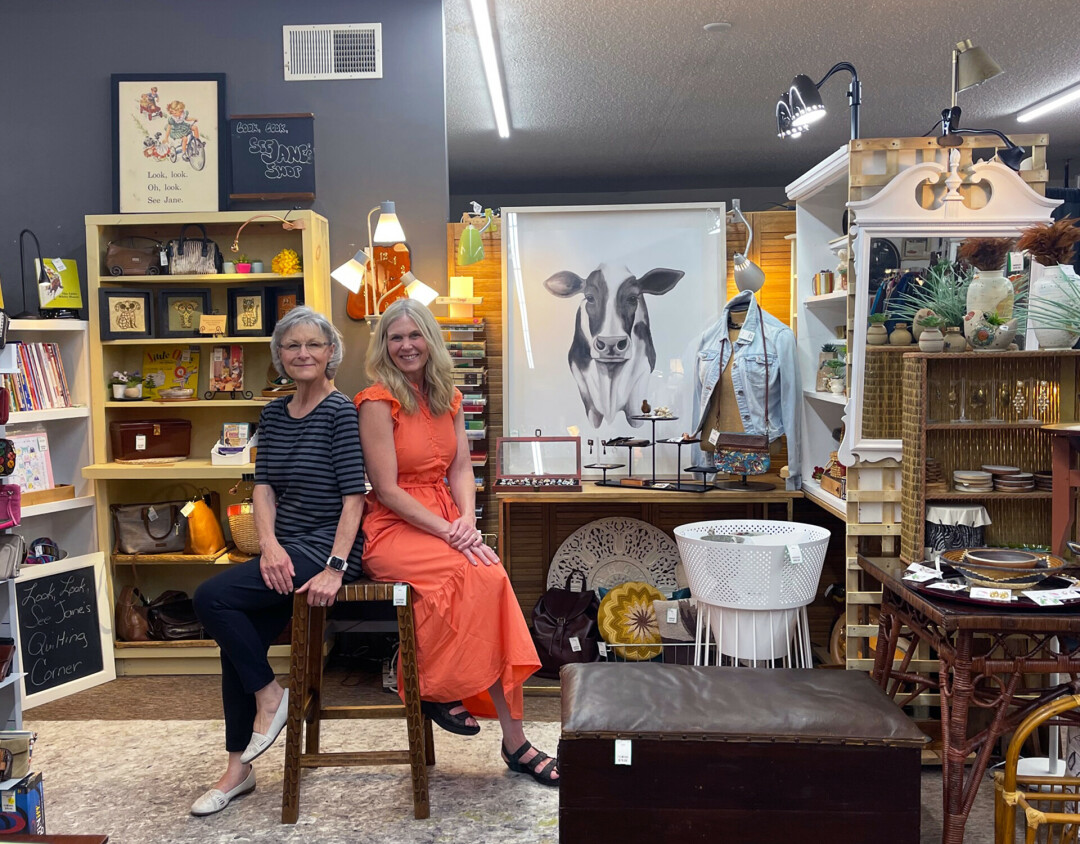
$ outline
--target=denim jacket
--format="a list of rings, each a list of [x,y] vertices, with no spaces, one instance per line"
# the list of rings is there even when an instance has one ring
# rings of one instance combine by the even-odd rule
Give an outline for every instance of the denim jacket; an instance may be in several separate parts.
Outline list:
[[[693,423],[696,429],[707,411],[711,396],[730,358],[734,357],[731,372],[737,404],[745,433],[756,434],[765,433],[765,361],[760,333],[764,331],[769,380],[768,435],[770,442],[786,434],[789,471],[786,488],[793,491],[801,488],[801,386],[794,333],[786,325],[760,308],[752,292],[746,291],[736,295],[727,303],[718,321],[703,332],[696,340],[691,380],[693,384]],[[733,306],[747,304],[747,315],[738,339],[733,344],[728,341],[728,315]],[[694,457],[708,460],[695,445]],[[702,432],[702,437],[708,437],[709,432]]]

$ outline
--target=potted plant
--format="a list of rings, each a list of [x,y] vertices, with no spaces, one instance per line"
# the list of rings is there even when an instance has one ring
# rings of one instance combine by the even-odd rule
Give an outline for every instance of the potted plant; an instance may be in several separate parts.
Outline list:
[[[965,334],[971,346],[977,351],[1003,351],[1007,349],[1015,336],[1017,331],[1017,319],[1006,319],[992,311],[979,314],[971,313],[965,319]]]
[[[885,313],[878,313],[869,315],[869,326],[867,332],[867,344],[877,346],[886,345],[888,342],[888,332],[885,323],[888,319],[889,315]]]
[[[992,312],[1006,320],[1012,316],[1015,291],[1012,282],[1004,275],[1004,266],[1007,253],[1013,248],[1014,240],[1007,238],[969,238],[961,242],[958,257],[974,266],[976,270],[967,290],[966,303],[966,314],[982,314]],[[965,332],[975,324],[965,316]],[[972,336],[967,335],[970,342]]]
[[[143,383],[139,372],[114,371],[110,380],[114,400],[134,399],[142,398]]]
[[[930,312],[942,318],[946,327],[952,326],[961,327],[967,311],[967,291],[972,279],[973,271],[969,265],[954,265],[946,260],[929,267],[919,284],[909,285],[905,291],[890,299],[890,313],[895,319],[907,322],[916,327],[916,334],[921,333],[921,321]]]
[[[944,319],[934,314],[922,318],[920,322],[922,329],[918,342],[920,350],[924,352],[941,352],[944,347],[944,336],[941,330],[944,324]]]
[[[843,394],[845,389],[845,373],[846,363],[838,359],[834,359],[824,362],[830,371],[829,388],[832,393],[837,394]]]
[[[1075,218],[1067,218],[1051,224],[1036,224],[1024,229],[1016,247],[1026,251],[1045,268],[1031,289],[1030,316],[1040,348],[1053,349],[1067,349],[1072,347],[1080,336],[1080,293],[1071,266],[1076,244],[1080,239],[1080,228],[1075,227]]]
[[[252,272],[251,258],[245,253],[240,253],[236,258],[235,266],[238,273],[247,274]]]

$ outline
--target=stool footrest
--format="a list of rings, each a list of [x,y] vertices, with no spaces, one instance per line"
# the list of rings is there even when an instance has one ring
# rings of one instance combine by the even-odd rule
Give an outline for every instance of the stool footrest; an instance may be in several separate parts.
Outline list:
[[[385,705],[353,706],[334,706],[322,708],[319,713],[321,719],[325,720],[336,719],[371,719],[403,717],[405,713],[405,707],[401,704],[396,705],[389,704]]]
[[[299,763],[301,768],[340,767],[371,766],[403,764],[410,764],[411,760],[409,750],[399,751],[375,751],[301,754]]]

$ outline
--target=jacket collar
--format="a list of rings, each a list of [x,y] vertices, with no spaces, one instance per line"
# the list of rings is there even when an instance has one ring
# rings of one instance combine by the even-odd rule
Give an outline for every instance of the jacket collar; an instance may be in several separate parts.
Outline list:
[[[739,338],[735,341],[735,345],[744,345],[755,339],[758,331],[762,329],[761,311],[753,291],[742,291],[730,299],[725,305],[721,315],[720,322],[721,331],[726,333],[730,311],[740,309],[745,303],[747,314]]]

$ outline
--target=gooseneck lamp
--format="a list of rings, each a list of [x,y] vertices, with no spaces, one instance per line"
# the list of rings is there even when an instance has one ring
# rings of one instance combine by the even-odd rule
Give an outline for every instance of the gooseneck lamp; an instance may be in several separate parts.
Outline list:
[[[859,111],[861,103],[861,86],[856,69],[848,62],[840,62],[833,66],[819,82],[815,82],[809,77],[801,73],[794,78],[788,92],[779,97],[776,108],[778,137],[796,137],[805,132],[808,126],[826,117],[826,109],[819,92],[822,85],[837,72],[846,71],[852,75],[847,94],[849,102],[851,139],[860,138],[860,124]]]

